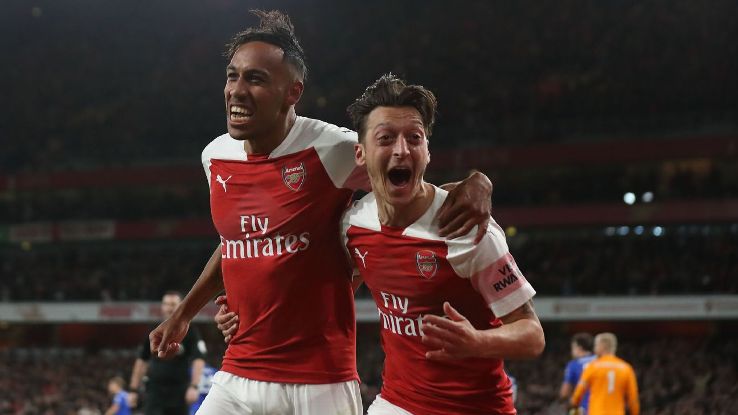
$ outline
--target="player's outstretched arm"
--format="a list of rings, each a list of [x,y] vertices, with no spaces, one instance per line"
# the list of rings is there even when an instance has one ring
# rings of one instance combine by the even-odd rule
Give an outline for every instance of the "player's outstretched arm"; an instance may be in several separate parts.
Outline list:
[[[433,360],[445,360],[460,359],[472,357],[507,359],[533,358],[541,354],[545,345],[545,340],[542,328],[531,302],[527,303],[501,318],[504,324],[500,327],[486,330],[478,330],[462,315],[448,303],[444,303],[444,311],[449,318],[432,315],[425,316],[422,328],[422,341],[432,349],[426,353],[426,358]]]
[[[490,220],[491,206],[491,198],[494,186],[487,176],[480,172],[474,171],[465,180],[455,183],[446,184],[441,187],[450,192],[436,216],[439,224],[439,235],[451,239],[465,235],[471,231],[475,225],[479,225],[474,244],[478,243],[484,235]]]
[[[559,394],[559,398],[564,402],[568,403],[574,388],[576,385],[576,378],[572,372],[573,360],[567,364],[564,373],[564,381],[560,388]]]
[[[560,399],[565,402],[568,401],[568,400],[571,395],[573,388],[571,384],[567,382],[565,382],[561,385],[560,389],[559,394]]]
[[[224,289],[221,271],[221,252],[219,246],[214,252],[204,268],[200,276],[189,292],[175,310],[172,316],[151,332],[149,336],[151,353],[156,353],[159,358],[166,359],[175,356],[194,316],[217,294]]]
[[[199,385],[203,370],[204,370],[205,362],[202,358],[196,358],[192,360],[191,369],[191,377],[190,384],[185,394],[185,401],[189,406],[198,400],[200,394],[199,389]]]
[[[139,357],[135,361],[132,370],[131,378],[129,384],[129,404],[132,408],[138,406],[138,392],[141,386],[141,382],[143,377],[147,371],[148,367],[148,363]]]

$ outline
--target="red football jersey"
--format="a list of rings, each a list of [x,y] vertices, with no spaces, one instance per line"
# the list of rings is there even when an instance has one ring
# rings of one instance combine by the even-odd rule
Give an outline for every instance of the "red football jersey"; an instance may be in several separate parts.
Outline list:
[[[405,229],[393,228],[381,225],[378,218],[376,200],[371,193],[356,203],[344,216],[342,226],[346,246],[355,266],[370,290],[378,308],[382,345],[386,354],[381,394],[384,399],[408,411],[418,414],[515,414],[512,398],[511,383],[504,371],[503,360],[472,358],[448,362],[431,361],[424,357],[430,349],[421,342],[423,316],[427,314],[444,315],[443,304],[446,300],[469,320],[476,329],[488,329],[503,324],[496,317],[503,316],[523,305],[536,293],[519,270],[508,250],[503,231],[494,221],[489,225],[486,235],[478,245],[473,244],[476,228],[465,237],[449,240],[438,236],[438,225],[432,220],[448,194],[437,187],[432,205],[419,220]]]
[[[366,172],[356,168],[353,158],[356,133],[321,121],[298,117],[288,136],[271,154],[264,156],[246,155],[242,142],[225,134],[215,139],[203,151],[202,160],[210,187],[211,211],[214,225],[220,235],[222,255],[222,270],[229,308],[239,315],[239,329],[230,342],[223,360],[222,370],[249,379],[285,383],[322,384],[358,379],[355,360],[355,323],[353,295],[350,284],[351,273],[340,238],[340,219],[356,186],[369,187]]]

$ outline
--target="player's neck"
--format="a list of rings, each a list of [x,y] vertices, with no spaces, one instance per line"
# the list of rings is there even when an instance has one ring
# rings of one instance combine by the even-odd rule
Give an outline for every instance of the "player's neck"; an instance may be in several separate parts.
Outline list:
[[[409,203],[402,205],[395,205],[391,204],[380,195],[376,195],[376,199],[378,210],[378,214],[380,223],[385,226],[397,228],[406,228],[418,220],[429,208],[435,196],[435,190],[432,185],[423,181],[420,189],[413,199]]]
[[[291,107],[286,116],[283,122],[280,122],[280,125],[268,134],[263,136],[244,140],[244,149],[247,154],[257,154],[268,155],[285,140],[296,120],[296,114],[293,106]]]

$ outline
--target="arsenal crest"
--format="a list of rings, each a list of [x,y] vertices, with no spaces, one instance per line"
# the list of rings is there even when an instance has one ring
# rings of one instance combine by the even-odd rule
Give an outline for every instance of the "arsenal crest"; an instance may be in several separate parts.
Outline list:
[[[301,161],[298,165],[294,166],[284,166],[282,169],[282,175],[284,184],[290,189],[294,191],[299,191],[305,182],[307,173],[303,163]]]
[[[438,269],[438,262],[435,253],[431,251],[427,250],[423,250],[416,253],[416,260],[417,268],[421,276],[427,279],[430,279],[434,277]]]

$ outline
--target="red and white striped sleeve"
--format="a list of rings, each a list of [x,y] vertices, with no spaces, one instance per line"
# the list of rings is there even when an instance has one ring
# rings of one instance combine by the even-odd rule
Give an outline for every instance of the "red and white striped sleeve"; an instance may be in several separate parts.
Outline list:
[[[483,297],[497,318],[510,313],[530,300],[536,293],[530,283],[526,280],[509,251],[503,231],[495,221],[491,220],[486,233],[481,241],[475,245],[473,241],[476,234],[476,228],[463,237],[445,241],[448,247],[447,259],[459,276],[463,278],[469,278],[473,286]]]
[[[356,165],[355,158],[355,146],[357,142],[357,133],[351,130],[322,122],[320,134],[314,145],[317,152],[329,176],[337,188],[344,188],[352,190],[370,190],[370,181],[365,167]]]

